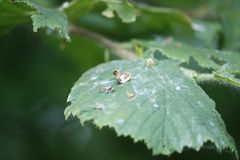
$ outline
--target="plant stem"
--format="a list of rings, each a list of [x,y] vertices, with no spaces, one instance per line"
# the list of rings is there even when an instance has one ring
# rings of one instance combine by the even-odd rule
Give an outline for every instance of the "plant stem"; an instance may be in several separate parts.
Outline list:
[[[214,73],[198,73],[195,71],[189,69],[183,68],[180,69],[186,74],[184,75],[186,75],[192,78],[198,83],[202,83],[215,82],[226,85],[229,85],[233,87],[240,88],[240,81],[236,79],[235,78],[228,75],[221,74],[213,72]]]
[[[194,77],[194,78],[197,83],[206,82],[212,82],[210,81],[215,82],[213,81],[218,82],[224,84],[230,85],[230,86],[239,88],[240,86],[240,82],[237,80],[233,78],[219,74],[218,74],[212,73],[214,74],[196,74],[198,75]]]
[[[110,53],[114,54],[119,57],[123,59],[127,59],[132,60],[137,58],[134,52],[128,50],[124,48],[122,48],[120,44],[111,40],[108,38],[95,32],[85,29],[85,28],[73,25],[72,25],[70,29],[71,32],[76,33],[82,36],[84,36],[91,39],[95,41],[100,45],[111,50],[112,52]]]

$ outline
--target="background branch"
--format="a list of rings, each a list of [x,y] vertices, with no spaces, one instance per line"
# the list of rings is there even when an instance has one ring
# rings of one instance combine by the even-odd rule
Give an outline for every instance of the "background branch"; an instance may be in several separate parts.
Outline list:
[[[112,52],[114,54],[119,57],[123,59],[127,59],[132,60],[137,58],[134,52],[128,50],[124,48],[122,48],[120,44],[111,40],[108,38],[95,32],[93,32],[82,27],[77,26],[73,25],[72,25],[70,29],[70,32],[76,33],[82,36],[84,36],[91,39],[95,41],[100,45],[103,47],[110,49]]]

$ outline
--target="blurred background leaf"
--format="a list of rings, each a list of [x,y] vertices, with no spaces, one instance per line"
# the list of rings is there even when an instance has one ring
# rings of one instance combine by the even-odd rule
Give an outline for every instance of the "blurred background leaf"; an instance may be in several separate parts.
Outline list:
[[[58,32],[60,36],[64,37],[67,41],[70,41],[70,38],[68,34],[68,23],[67,18],[64,12],[57,9],[54,9],[42,6],[41,4],[47,4],[43,2],[39,4],[38,1],[30,0],[19,0],[11,1],[5,0],[2,2],[0,2],[0,6],[3,10],[0,15],[1,19],[0,27],[5,31],[18,25],[22,24],[27,23],[29,19],[28,17],[31,17],[33,26],[33,31],[36,32],[39,28],[43,28],[45,27],[49,29],[54,30]],[[9,29],[5,29],[5,28],[9,28]]]

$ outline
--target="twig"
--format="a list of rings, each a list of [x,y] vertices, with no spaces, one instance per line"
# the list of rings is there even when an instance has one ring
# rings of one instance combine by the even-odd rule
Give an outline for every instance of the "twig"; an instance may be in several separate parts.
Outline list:
[[[221,83],[232,86],[233,87],[238,87],[239,89],[240,85],[240,82],[229,77],[219,74],[214,73],[212,74],[198,74],[195,78],[196,82],[200,83],[203,82],[215,81]]]
[[[228,85],[233,87],[236,88],[240,88],[240,82],[236,80],[233,78],[226,76],[223,75],[225,74],[219,74],[214,72],[212,73],[198,73],[195,71],[189,69],[183,68],[180,69],[186,74],[184,75],[188,75],[186,76],[193,78],[197,83],[201,83],[216,82],[222,84]]]
[[[82,27],[76,26],[72,25],[74,26],[71,26],[70,31],[86,37],[91,39],[95,41],[102,46],[108,48],[112,51],[112,53],[123,59],[127,59],[131,60],[136,59],[136,57],[135,53],[126,49],[121,47],[119,43],[113,41],[106,37],[95,32],[90,31]]]

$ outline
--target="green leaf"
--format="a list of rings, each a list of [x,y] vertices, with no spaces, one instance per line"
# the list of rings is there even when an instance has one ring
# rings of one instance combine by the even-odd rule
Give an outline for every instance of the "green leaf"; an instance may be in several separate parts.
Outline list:
[[[173,41],[174,40],[168,39],[170,40],[155,41],[151,41],[145,42],[147,41],[138,42],[141,43],[147,49],[146,54],[146,56],[150,56],[154,54],[157,50],[158,51],[169,58],[181,61],[182,62],[189,62],[189,61],[191,57],[195,59],[201,67],[213,69],[217,71],[227,72],[232,73],[240,73],[240,55],[236,53],[227,51],[222,51],[214,50],[203,48],[198,48],[190,46],[187,45],[182,43]]]
[[[85,13],[89,11],[101,2],[102,2],[107,5],[107,8],[101,14],[109,18],[113,18],[114,16],[114,12],[118,13],[117,14],[124,23],[128,23],[133,22],[136,20],[137,12],[133,5],[126,0],[73,0],[65,9],[65,11],[68,16],[68,17],[72,18],[76,18],[76,17]]]
[[[28,16],[32,15],[31,16],[31,18],[33,22],[33,31],[36,32],[40,28],[46,27],[51,29],[53,30],[57,30],[60,35],[66,38],[67,41],[71,40],[68,34],[68,22],[66,18],[66,15],[61,11],[57,9],[52,9],[40,6],[35,1],[31,0],[17,0],[13,2],[9,2],[3,1],[5,2],[0,2],[0,8],[5,8],[6,12],[0,14],[4,20],[2,20],[6,23],[1,23],[0,27],[1,26],[8,27],[6,26],[14,27],[11,25],[16,25],[23,24],[28,21]],[[10,17],[12,21],[8,22],[6,21],[10,19]]]
[[[221,36],[222,31],[223,33],[220,23],[216,22],[209,22],[197,20],[195,20],[192,24],[192,26],[195,32],[195,36],[197,37],[198,41],[190,41],[189,43],[196,46],[202,46],[208,48],[213,48],[215,49],[220,48],[222,47],[220,42],[222,37]]]
[[[198,48],[187,45],[183,43],[172,41],[174,40],[170,38],[158,41],[138,41],[139,44],[145,47],[144,58],[153,57],[157,59],[172,59],[180,61],[183,65],[181,66],[188,72],[185,72],[186,75],[193,78],[198,82],[204,82],[208,83],[210,81],[220,83],[224,85],[230,86],[234,88],[240,88],[240,79],[235,77],[240,73],[240,55],[236,53],[227,51],[222,51],[212,50],[204,48]],[[134,47],[135,40],[132,45]]]
[[[26,23],[29,21],[30,21],[29,14],[29,13],[33,11],[30,7],[24,4],[20,3],[10,3],[9,1],[5,0],[4,1],[0,1],[0,11],[1,9],[0,16],[0,26],[1,30],[3,28],[15,27],[14,26]]]
[[[81,123],[92,120],[94,124],[101,128],[104,126],[113,127],[118,135],[131,136],[135,141],[144,141],[148,148],[152,149],[154,154],[160,154],[169,155],[175,152],[181,153],[185,147],[192,148],[199,151],[205,142],[212,142],[218,151],[228,148],[237,155],[237,151],[233,140],[227,132],[223,121],[215,109],[215,104],[193,80],[185,76],[179,69],[177,63],[169,60],[162,61],[158,61],[150,65],[144,60],[131,61],[121,60],[119,61],[114,61],[100,65],[86,72],[74,86],[71,91],[67,101],[71,103],[65,110],[65,117],[67,118],[71,115],[75,116],[80,119]],[[125,71],[131,73],[132,79],[125,83],[119,85],[111,73],[115,70]],[[108,86],[114,87],[114,91],[109,93],[102,91],[103,88]],[[129,97],[129,92],[132,95]]]
[[[224,35],[225,41],[224,39],[225,45],[224,43],[224,48],[229,50],[229,49],[240,52],[240,43],[239,45],[240,33],[239,29],[240,23],[240,19],[239,15],[240,5],[239,0],[232,0],[224,1],[212,0],[209,5],[212,6],[212,10],[215,10],[216,14],[220,20],[224,31]]]
[[[185,38],[189,37],[193,37],[192,36],[194,32],[192,26],[192,22],[189,16],[185,13],[180,10],[172,8],[168,8],[156,7],[151,6],[142,4],[136,4],[136,8],[138,9],[140,13],[140,17],[137,22],[137,24],[135,27],[140,31],[143,27],[149,29],[153,31],[153,33],[157,31],[162,30],[163,34],[164,32],[166,33],[170,31],[171,30],[174,34],[179,35],[185,34]]]
[[[116,12],[120,18],[121,18],[122,22],[128,23],[135,22],[136,20],[137,13],[135,9],[132,4],[131,4],[126,0],[101,0],[106,3],[108,7],[107,8],[102,14],[107,17],[110,18],[114,17],[114,13],[112,12]]]
[[[95,12],[90,13],[85,16],[81,17],[80,21],[81,25],[89,29],[102,33],[111,37],[122,39],[130,39],[134,37],[153,38],[151,37],[162,34],[168,34],[186,39],[191,39],[195,37],[193,28],[192,27],[192,22],[188,15],[181,11],[176,9],[164,8],[158,8],[145,5],[140,5],[134,4],[135,8],[136,8],[138,13],[138,17],[134,23],[122,23],[118,18],[111,19],[107,19],[100,15]],[[111,17],[111,12],[107,12]]]
[[[90,11],[95,5],[97,1],[98,0],[74,0],[69,3],[67,2],[64,3],[62,7],[63,7],[66,14],[70,20],[72,20]]]

